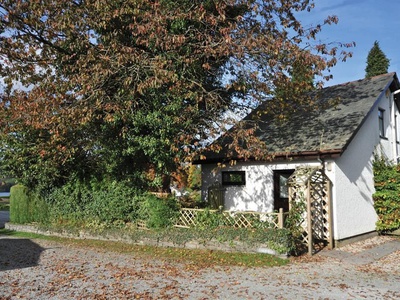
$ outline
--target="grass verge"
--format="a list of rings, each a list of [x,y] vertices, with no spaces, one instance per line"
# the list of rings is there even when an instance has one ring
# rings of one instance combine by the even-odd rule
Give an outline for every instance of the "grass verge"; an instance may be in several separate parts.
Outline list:
[[[267,267],[280,266],[288,264],[289,260],[276,257],[276,256],[265,254],[229,253],[220,251],[174,248],[170,248],[136,245],[119,242],[95,240],[62,238],[31,233],[20,232],[4,229],[0,229],[0,235],[32,239],[40,239],[54,241],[65,244],[67,246],[83,247],[97,250],[114,252],[118,253],[134,255],[146,259],[158,259],[177,262],[194,265],[198,268],[203,268],[217,266],[233,266],[256,267]]]

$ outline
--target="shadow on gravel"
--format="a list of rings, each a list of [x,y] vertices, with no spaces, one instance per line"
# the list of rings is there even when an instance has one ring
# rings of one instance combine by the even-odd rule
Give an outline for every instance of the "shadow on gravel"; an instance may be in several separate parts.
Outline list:
[[[38,265],[39,259],[41,254],[45,249],[41,247],[37,244],[28,239],[0,238],[0,271],[10,270],[31,267]]]
[[[10,215],[9,211],[0,211],[0,229],[5,227],[5,223],[10,221]]]

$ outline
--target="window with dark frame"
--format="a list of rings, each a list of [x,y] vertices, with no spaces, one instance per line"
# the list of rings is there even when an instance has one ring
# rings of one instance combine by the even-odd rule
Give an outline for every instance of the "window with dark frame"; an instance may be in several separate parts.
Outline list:
[[[246,184],[245,171],[223,171],[222,174],[222,185],[244,185]]]
[[[385,137],[384,122],[384,112],[386,112],[382,109],[380,109],[378,110],[379,126],[379,131],[380,137]]]
[[[289,188],[287,183],[288,179],[293,173],[296,170],[292,169],[287,169],[289,170],[274,170],[274,211],[278,211],[281,207],[285,213],[289,211]]]

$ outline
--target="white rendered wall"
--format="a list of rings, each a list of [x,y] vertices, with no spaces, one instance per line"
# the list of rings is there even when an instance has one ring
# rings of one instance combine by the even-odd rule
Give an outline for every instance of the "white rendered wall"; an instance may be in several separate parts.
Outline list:
[[[378,108],[384,110],[384,120],[385,134],[384,138],[375,139],[376,144],[380,144],[379,145],[376,150],[376,153],[382,156],[388,160],[395,163],[398,155],[397,151],[396,134],[396,123],[395,125],[396,118],[399,114],[398,109],[394,102],[391,94],[388,94],[381,99],[376,110],[373,115],[378,116]],[[374,122],[377,123],[378,121]],[[378,126],[378,124],[375,125]]]
[[[222,168],[217,168],[215,164],[206,164],[202,165],[202,199],[207,201],[208,188],[217,183],[221,184],[222,180],[221,175],[221,171],[246,171],[246,185],[242,186],[224,186],[225,190],[225,202],[224,209],[234,211],[247,211],[270,212],[274,211],[273,171],[278,170],[295,169],[298,165],[319,166],[319,162],[313,162],[312,161],[299,163],[276,163],[254,162],[239,162],[235,165]]]
[[[334,236],[334,240],[340,240],[365,233],[374,231],[377,215],[373,206],[372,194],[375,192],[372,165],[375,154],[382,155],[390,161],[395,161],[399,153],[395,135],[395,116],[397,115],[397,121],[400,125],[400,118],[398,108],[393,102],[393,97],[390,93],[383,96],[378,104],[370,114],[341,157],[335,160],[329,160],[325,162],[325,173],[332,182],[332,196]],[[221,183],[221,171],[228,170],[241,170],[246,171],[246,186],[226,186],[225,199],[225,210],[250,211],[269,212],[273,211],[274,196],[273,189],[273,170],[295,169],[299,165],[317,166],[321,164],[316,161],[276,164],[259,162],[240,163],[220,169],[214,164],[202,164],[202,199],[207,200],[207,188],[216,183]],[[385,110],[384,118],[385,138],[379,136],[378,108]],[[399,131],[400,126],[396,126]]]
[[[392,99],[390,94],[388,97],[384,96],[369,116],[348,147],[340,158],[336,160],[336,164],[333,171],[334,180],[333,193],[333,201],[334,239],[339,240],[369,232],[374,231],[377,219],[377,215],[374,209],[372,195],[375,191],[374,186],[373,169],[372,164],[376,153],[384,156],[390,160],[395,159],[396,154],[394,153],[395,145],[394,124],[391,120],[396,112],[398,114],[397,107],[389,105]],[[384,119],[385,133],[386,139],[380,138],[379,133],[378,108],[385,109]]]

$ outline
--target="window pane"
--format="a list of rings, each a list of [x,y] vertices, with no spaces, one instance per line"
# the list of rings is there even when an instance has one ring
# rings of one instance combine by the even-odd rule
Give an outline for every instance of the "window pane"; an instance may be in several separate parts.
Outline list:
[[[226,171],[222,172],[222,184],[225,185],[245,185],[245,171]]]
[[[378,110],[379,126],[379,133],[381,137],[384,137],[385,136],[384,131],[384,111],[380,109]]]
[[[279,181],[281,182],[279,183],[280,189],[280,197],[283,198],[288,198],[288,187],[287,183],[288,177],[285,177],[285,175],[280,175]]]

